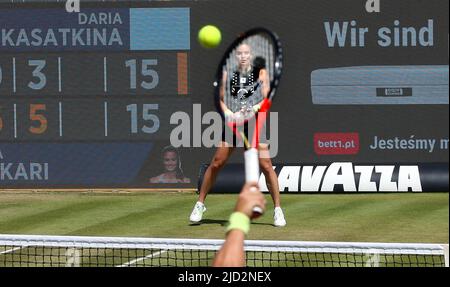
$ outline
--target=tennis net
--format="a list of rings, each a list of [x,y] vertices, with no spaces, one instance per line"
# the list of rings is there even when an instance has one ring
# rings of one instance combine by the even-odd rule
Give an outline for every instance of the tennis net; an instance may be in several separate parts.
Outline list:
[[[215,255],[222,245],[224,240],[174,239],[160,239],[104,237],[45,236],[27,235],[0,235],[0,267],[126,267],[166,267],[170,266],[181,267],[195,267],[210,266]],[[405,244],[359,243],[305,242],[279,241],[256,241],[248,240],[245,245],[246,255],[246,263],[248,267],[422,267],[441,267],[448,266],[448,245],[428,244]]]

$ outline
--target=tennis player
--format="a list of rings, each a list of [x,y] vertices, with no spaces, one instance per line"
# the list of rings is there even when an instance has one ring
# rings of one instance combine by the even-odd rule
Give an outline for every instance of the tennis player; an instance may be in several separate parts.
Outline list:
[[[251,47],[247,44],[243,43],[237,47],[236,56],[238,63],[238,68],[229,79],[226,71],[222,78],[221,106],[226,116],[233,116],[241,111],[234,112],[229,109],[223,100],[227,81],[230,81],[231,93],[233,97],[241,97],[237,102],[245,103],[244,109],[248,108],[248,103],[255,104],[252,108],[256,111],[258,108],[258,103],[252,103],[252,98],[257,92],[261,92],[263,97],[266,97],[270,91],[270,82],[268,73],[264,66],[255,67]],[[237,140],[234,137],[232,142],[227,142],[226,132],[225,131],[209,167],[206,171],[204,177],[200,190],[199,198],[192,211],[190,218],[190,223],[198,223],[202,220],[203,214],[206,210],[204,203],[208,194],[214,183],[219,172],[223,167],[231,155],[235,148],[234,143]],[[286,221],[280,203],[280,198],[278,180],[277,176],[272,166],[272,162],[270,158],[269,147],[267,143],[260,143],[258,148],[259,150],[259,163],[262,171],[265,176],[268,188],[274,204],[274,226],[278,227],[282,227],[286,225]],[[246,132],[249,128],[245,128]],[[229,134],[233,133],[230,130]]]

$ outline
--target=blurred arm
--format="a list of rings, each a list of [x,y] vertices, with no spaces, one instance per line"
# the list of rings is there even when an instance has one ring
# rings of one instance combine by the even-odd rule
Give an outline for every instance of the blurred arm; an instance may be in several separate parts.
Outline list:
[[[223,74],[222,81],[220,91],[220,105],[222,110],[225,114],[225,115],[230,112],[232,113],[228,108],[224,101],[225,88],[227,83],[227,77],[228,79],[227,73],[225,70]]]
[[[230,223],[226,237],[225,243],[216,255],[213,264],[214,267],[241,267],[245,266],[245,262],[244,239],[250,228],[250,220],[254,215],[253,208],[257,206],[261,207],[264,212],[266,201],[263,194],[259,191],[257,183],[248,183],[243,188],[236,204],[235,211],[230,218]]]

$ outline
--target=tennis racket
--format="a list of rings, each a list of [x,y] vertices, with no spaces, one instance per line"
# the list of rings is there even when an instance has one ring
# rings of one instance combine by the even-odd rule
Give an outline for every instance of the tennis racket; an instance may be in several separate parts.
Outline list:
[[[258,148],[260,140],[260,133],[265,123],[267,115],[279,85],[283,66],[283,54],[281,44],[277,35],[266,28],[255,28],[240,35],[228,48],[219,66],[214,86],[216,87],[216,105],[218,110],[222,115],[226,124],[236,137],[244,143],[245,174],[246,182],[258,182],[260,177]],[[261,207],[254,207],[254,213],[262,214]],[[253,125],[253,135],[248,135],[249,125]]]

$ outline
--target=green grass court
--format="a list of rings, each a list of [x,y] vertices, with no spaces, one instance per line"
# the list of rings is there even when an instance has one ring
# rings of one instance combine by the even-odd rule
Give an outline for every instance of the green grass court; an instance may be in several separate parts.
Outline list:
[[[197,197],[193,194],[177,193],[137,194],[50,193],[24,193],[20,194],[8,193],[0,193],[0,234],[74,235],[85,236],[112,236],[170,238],[222,239],[228,217],[234,206],[236,195],[210,195],[207,200],[203,224],[192,227],[187,220]],[[276,228],[272,226],[273,209],[268,195],[268,211],[263,218],[253,222],[248,239],[263,240],[365,242],[408,243],[449,243],[449,193],[408,194],[358,194],[324,195],[282,195],[282,202],[288,224],[285,228]]]
[[[0,234],[17,234],[130,237],[216,239],[223,239],[227,218],[233,208],[237,195],[210,195],[207,201],[207,209],[202,225],[189,225],[188,218],[197,195],[181,193],[135,194],[53,193],[0,193]],[[449,243],[449,193],[425,194],[407,194],[281,195],[288,223],[286,228],[276,228],[272,226],[272,208],[271,203],[265,216],[253,223],[248,239],[263,240],[405,243]],[[118,249],[104,249],[88,248],[84,249],[27,247],[0,247],[0,266],[66,266],[76,251],[80,259],[77,266],[181,266],[210,266],[215,252],[205,251]],[[369,258],[364,254],[298,253],[273,252],[251,253],[247,254],[247,266],[271,267],[278,266],[364,266]],[[443,266],[442,256],[418,256],[386,255],[377,259],[380,266]]]

